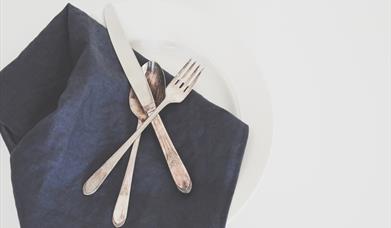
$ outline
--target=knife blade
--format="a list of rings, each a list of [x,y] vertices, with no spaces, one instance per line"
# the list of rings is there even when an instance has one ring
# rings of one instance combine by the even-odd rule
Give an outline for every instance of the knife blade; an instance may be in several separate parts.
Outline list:
[[[127,78],[129,81],[138,99],[146,112],[152,109],[156,108],[153,96],[146,78],[139,64],[132,48],[126,37],[125,33],[122,27],[114,9],[113,5],[108,5],[104,10],[104,16],[110,38],[116,54],[123,69]]]
[[[121,65],[137,97],[145,112],[149,115],[156,109],[156,107],[153,96],[146,78],[137,60],[132,48],[126,38],[125,33],[122,28],[113,6],[109,4],[104,11],[104,16],[111,41]],[[160,144],[168,166],[174,181],[179,191],[183,193],[190,193],[192,186],[192,182],[186,168],[183,163],[170,138],[159,115],[152,121],[152,125],[155,131],[157,137]]]

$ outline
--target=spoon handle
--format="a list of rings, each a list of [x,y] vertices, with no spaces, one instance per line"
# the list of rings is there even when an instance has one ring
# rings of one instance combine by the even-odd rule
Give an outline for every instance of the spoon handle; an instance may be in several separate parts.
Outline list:
[[[126,171],[125,174],[119,194],[117,199],[116,204],[114,209],[112,221],[115,227],[121,227],[125,223],[127,216],[129,202],[133,176],[134,172],[135,163],[139,145],[140,137],[138,137],[133,144]],[[141,121],[139,121],[138,124],[137,129],[141,125]]]
[[[183,193],[190,193],[192,186],[191,179],[174,145],[171,140],[165,127],[159,115],[152,121],[152,125],[155,131],[157,137],[161,146],[163,154],[164,154],[165,158],[174,181],[178,189]]]

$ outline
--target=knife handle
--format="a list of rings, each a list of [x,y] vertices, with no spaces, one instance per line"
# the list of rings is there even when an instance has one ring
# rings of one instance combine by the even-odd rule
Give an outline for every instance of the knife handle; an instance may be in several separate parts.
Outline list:
[[[192,187],[192,183],[189,175],[178,153],[173,144],[159,115],[152,121],[152,124],[161,147],[170,171],[174,181],[178,189],[183,193],[190,193]]]

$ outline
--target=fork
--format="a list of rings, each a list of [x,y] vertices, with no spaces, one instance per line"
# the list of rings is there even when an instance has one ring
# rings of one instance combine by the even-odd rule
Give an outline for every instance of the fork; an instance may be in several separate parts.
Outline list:
[[[142,123],[128,140],[101,166],[105,166],[108,163],[112,163],[117,157],[122,156],[135,141],[145,129],[159,113],[163,108],[172,103],[180,103],[189,95],[202,72],[204,69],[200,69],[200,65],[190,59],[180,70],[168,85],[166,88],[166,97],[156,109],[152,112],[147,114],[150,116]],[[181,176],[175,172],[181,167],[177,167],[181,164],[175,156],[170,156],[170,154],[165,154],[168,165],[171,171],[173,176]],[[88,191],[91,189],[97,184],[88,181],[83,185],[83,190],[84,194],[89,195],[95,192]],[[184,182],[185,180],[181,180]]]

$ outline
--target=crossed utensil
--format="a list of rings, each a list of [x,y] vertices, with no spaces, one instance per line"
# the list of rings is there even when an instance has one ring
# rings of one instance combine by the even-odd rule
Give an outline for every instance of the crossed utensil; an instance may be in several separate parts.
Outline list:
[[[161,147],[172,177],[179,191],[183,193],[189,193],[192,188],[192,182],[187,170],[174,146],[160,117],[159,113],[163,108],[172,103],[180,103],[189,95],[197,81],[203,70],[200,65],[190,59],[179,71],[166,87],[164,73],[160,66],[155,62],[148,62],[141,68],[131,46],[128,41],[117,17],[113,6],[110,5],[104,9],[104,15],[110,39],[118,59],[131,86],[129,97],[129,102],[131,110],[138,119],[137,129],[129,139],[123,143],[117,151],[99,168],[90,176],[83,186],[83,195],[90,195],[95,193],[128,149],[133,145],[122,185],[116,203],[113,214],[112,222],[116,227],[120,227],[125,223],[127,215],[132,181],[140,136],[141,134],[151,122]]]
[[[139,120],[137,129],[133,134],[105,163],[88,178],[83,187],[83,194],[88,195],[95,193],[128,149],[133,145],[122,185],[115,207],[113,215],[113,224],[117,227],[121,227],[126,221],[128,207],[134,168],[140,135],[152,121],[155,132],[160,143],[171,174],[179,190],[184,193],[189,193],[192,187],[192,183],[187,171],[174,147],[172,146],[174,150],[166,150],[167,143],[172,143],[159,116],[160,111],[169,104],[174,103],[180,103],[189,95],[197,81],[203,70],[190,59],[182,68],[164,90],[165,83],[164,74],[159,65],[155,62],[147,62],[143,67],[147,79],[150,84],[155,101],[158,105],[155,110],[147,114],[140,104],[132,89],[129,96],[129,101],[132,112],[136,115]],[[161,137],[164,133],[168,137]]]

